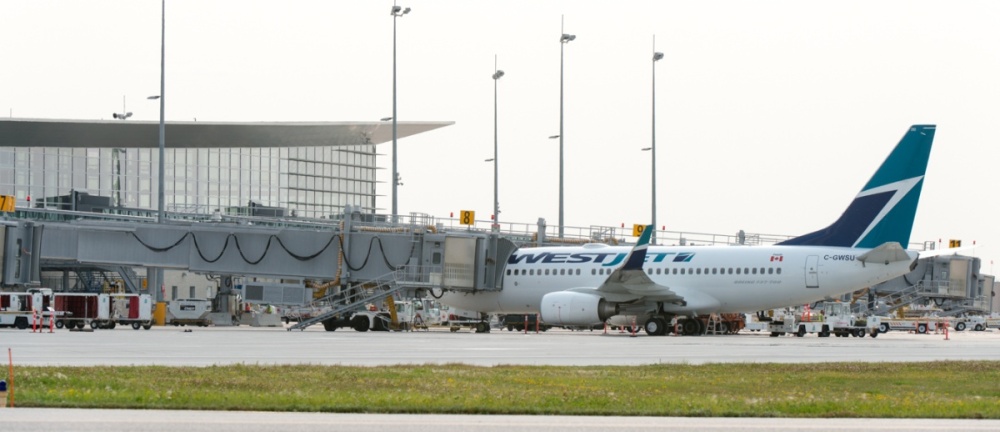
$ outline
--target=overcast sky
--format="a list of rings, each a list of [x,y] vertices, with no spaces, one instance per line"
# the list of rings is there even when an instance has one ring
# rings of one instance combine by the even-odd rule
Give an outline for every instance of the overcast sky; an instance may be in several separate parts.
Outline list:
[[[577,39],[565,47],[566,226],[629,226],[650,220],[650,154],[639,150],[651,144],[651,60],[654,40],[666,57],[657,64],[658,225],[669,230],[729,234],[739,231],[795,235],[821,228],[836,219],[912,123],[939,124],[911,242],[957,239],[985,244],[975,252],[988,273],[1000,239],[992,221],[998,214],[996,185],[997,133],[990,129],[1000,117],[1000,1],[468,1],[415,0],[399,4],[414,10],[398,20],[398,120],[455,121],[453,126],[399,141],[400,213],[421,212],[442,218],[466,208],[486,220],[492,212],[493,153],[493,57],[507,74],[499,81],[500,219],[532,224],[540,217],[558,224],[558,140],[547,139],[559,131],[560,21]],[[233,121],[372,121],[391,114],[392,21],[389,1],[277,1],[173,0],[167,2],[166,120]],[[160,1],[22,1],[0,0],[0,108],[17,118],[106,119],[121,109],[123,95],[136,120],[157,120],[157,104],[144,98],[159,91]],[[390,186],[384,182],[378,205],[388,213]],[[389,179],[389,157],[380,158],[381,179]]]

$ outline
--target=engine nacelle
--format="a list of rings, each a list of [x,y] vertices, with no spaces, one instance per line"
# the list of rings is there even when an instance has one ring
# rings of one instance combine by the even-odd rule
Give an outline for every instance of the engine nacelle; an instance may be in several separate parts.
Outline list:
[[[618,314],[618,309],[615,304],[610,304],[603,298],[597,295],[570,291],[561,291],[543,295],[540,307],[541,318],[544,323],[552,325],[577,325],[584,326],[602,323],[610,317]]]

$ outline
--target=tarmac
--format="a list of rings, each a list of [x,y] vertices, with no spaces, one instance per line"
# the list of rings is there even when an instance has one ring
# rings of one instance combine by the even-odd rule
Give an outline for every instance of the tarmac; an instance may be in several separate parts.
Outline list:
[[[736,335],[691,337],[634,335],[620,332],[554,330],[524,333],[493,329],[491,333],[452,332],[445,328],[408,332],[356,332],[352,330],[327,332],[318,326],[302,331],[288,331],[282,328],[254,328],[245,327],[155,327],[150,330],[115,329],[83,332],[0,329],[0,350],[8,350],[16,368],[20,365],[136,365],[199,366],[242,364],[398,365],[456,363],[485,366],[500,365],[636,365],[662,363],[708,364],[712,363],[916,362],[960,360],[995,360],[1000,358],[1000,332],[952,332],[948,334],[917,334],[895,331],[874,338],[795,336],[771,337],[767,334],[746,332]],[[482,432],[550,431],[554,432],[658,430],[725,431],[900,431],[923,430],[959,431],[1000,430],[1000,420],[899,419],[814,419],[471,415],[415,415],[130,410],[14,408],[0,410],[0,423],[5,432],[49,430],[101,431],[229,431],[252,432],[290,428],[299,431],[409,431],[474,430]]]

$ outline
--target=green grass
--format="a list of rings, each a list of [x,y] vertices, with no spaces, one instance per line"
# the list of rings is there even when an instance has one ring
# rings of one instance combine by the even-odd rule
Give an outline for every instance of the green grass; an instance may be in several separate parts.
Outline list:
[[[968,418],[1000,418],[1000,362],[953,362],[909,363],[738,364],[587,367],[433,365],[373,367],[235,365],[204,367],[20,367],[15,369],[17,407],[64,407],[411,413],[616,415],[689,416]]]

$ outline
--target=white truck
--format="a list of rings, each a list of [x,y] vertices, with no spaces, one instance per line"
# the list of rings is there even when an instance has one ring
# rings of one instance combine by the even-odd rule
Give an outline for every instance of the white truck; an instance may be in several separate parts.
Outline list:
[[[824,302],[815,309],[805,309],[799,312],[790,312],[776,318],[767,325],[771,336],[775,337],[787,334],[793,334],[798,337],[802,337],[808,334],[814,333],[821,337],[828,337],[832,334],[838,337],[863,337],[867,334],[874,338],[878,336],[879,330],[872,321],[860,321],[851,313],[849,304],[840,302]]]
[[[48,317],[52,313],[46,309],[51,301],[51,290],[34,290],[30,292],[0,293],[0,327],[12,327],[23,330],[38,322],[43,316]]]
[[[995,329],[1000,328],[1000,318],[979,316],[972,316],[955,322],[954,327],[955,331],[963,331],[967,328],[977,331],[984,331],[987,329]]]

